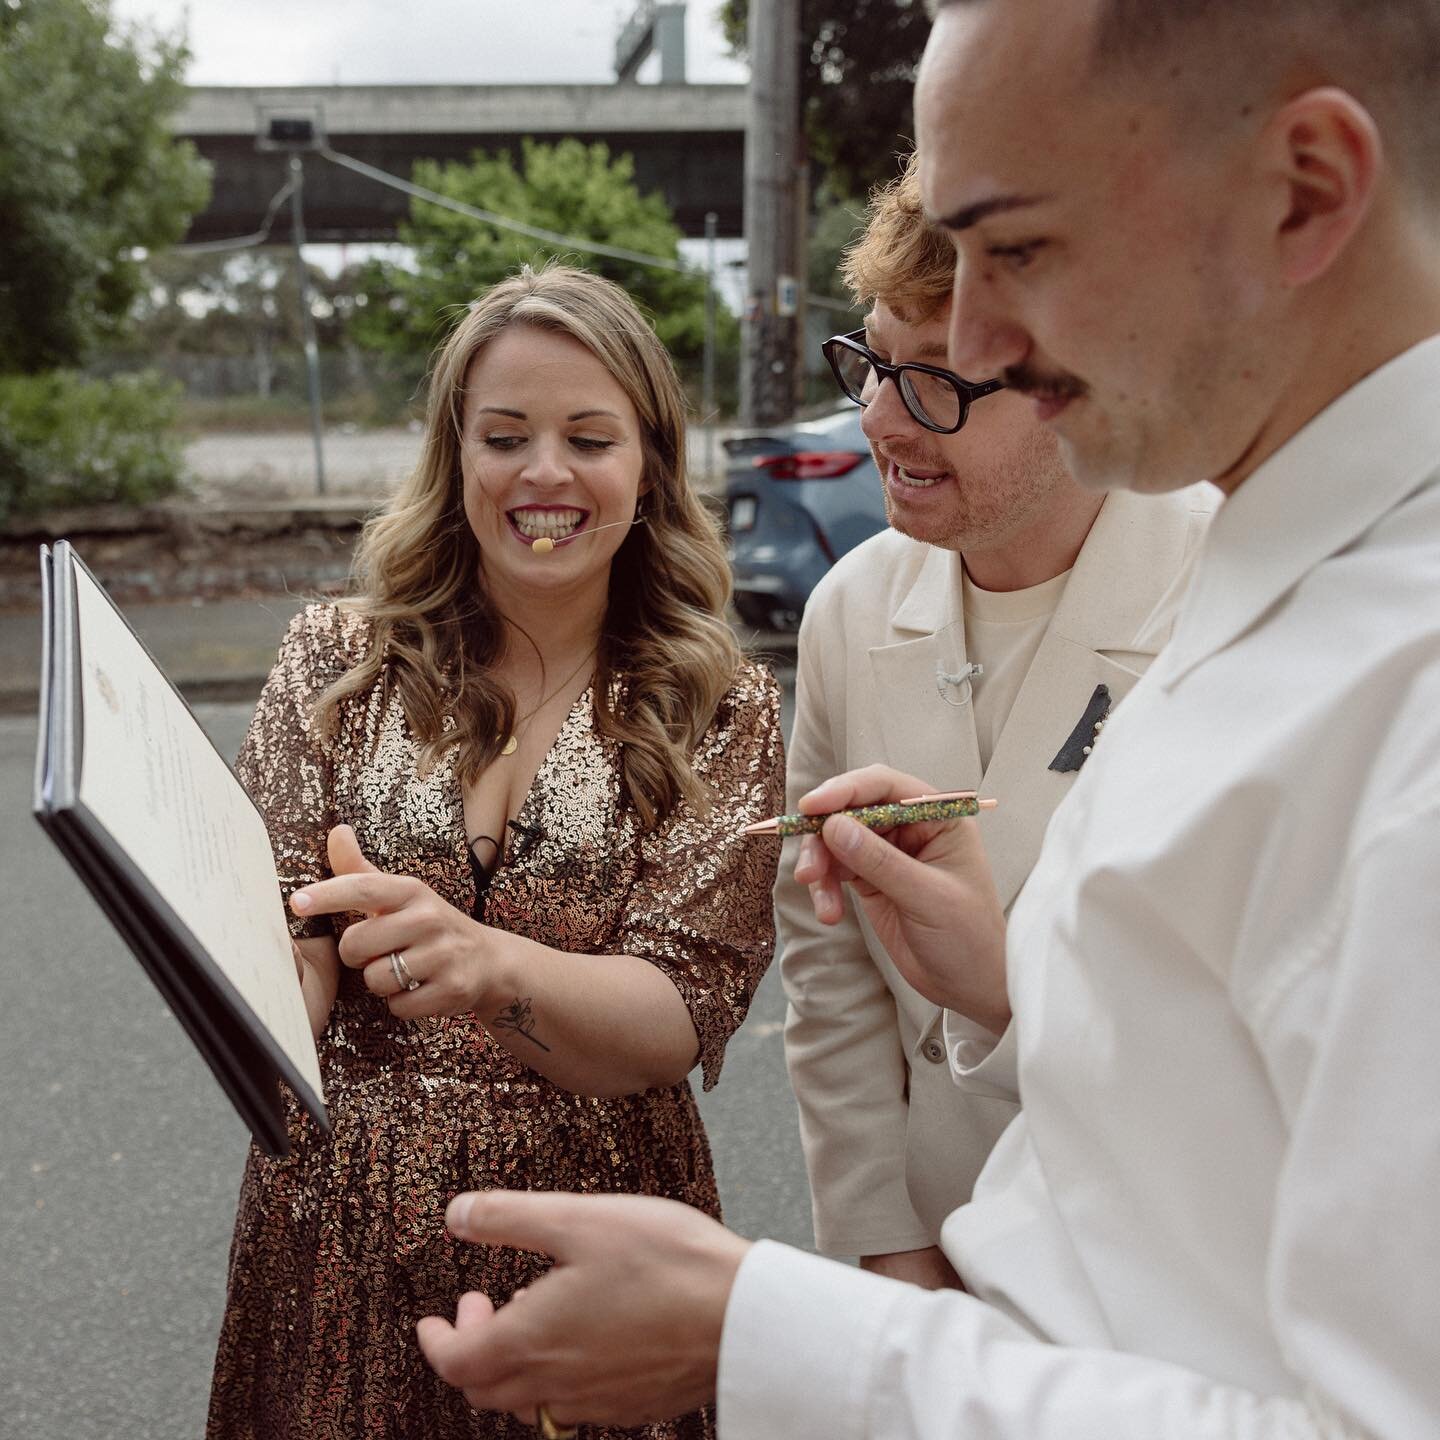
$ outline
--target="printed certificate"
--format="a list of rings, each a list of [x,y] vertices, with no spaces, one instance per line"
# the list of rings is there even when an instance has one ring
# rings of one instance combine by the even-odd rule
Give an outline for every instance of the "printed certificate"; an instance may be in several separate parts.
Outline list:
[[[41,555],[44,603],[41,705],[34,808],[38,818],[141,962],[267,1154],[284,1154],[288,1148],[279,1079],[319,1123],[327,1125],[317,1056],[296,971],[270,844],[262,818],[177,691],[67,541]]]

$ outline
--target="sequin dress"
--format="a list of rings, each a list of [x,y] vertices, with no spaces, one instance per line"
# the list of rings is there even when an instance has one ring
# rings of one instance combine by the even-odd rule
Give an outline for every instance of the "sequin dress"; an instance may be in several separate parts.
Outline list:
[[[633,1192],[673,1197],[718,1215],[718,1199],[707,1141],[688,1083],[609,1100],[577,1096],[555,1086],[494,1043],[472,1016],[399,1021],[347,968],[319,1052],[333,1134],[326,1138],[291,1104],[291,1155],[271,1161],[252,1146],[243,1179],[207,1431],[211,1440],[531,1436],[531,1428],[508,1416],[476,1412],[426,1367],[415,1340],[415,1322],[427,1313],[450,1315],[461,1292],[477,1288],[500,1301],[544,1272],[544,1260],[515,1251],[454,1243],[443,1233],[443,1207],[456,1191],[487,1187]],[[515,821],[505,857],[478,901],[457,779],[449,756],[424,775],[400,705],[376,688],[345,703],[334,739],[322,740],[309,722],[309,703],[364,654],[367,622],[332,606],[312,606],[292,622],[236,766],[268,823],[284,893],[327,874],[324,836],[335,823],[353,824],[368,858],[385,870],[418,876],[449,902],[495,926],[572,953],[644,956],[671,977],[694,1019],[707,1089],[774,949],[770,893],[778,846],[735,838],[744,825],[783,808],[783,761],[777,687],[766,671],[746,663],[692,760],[715,797],[704,816],[684,805],[648,836],[623,798],[616,744],[595,731],[588,691],[570,711]],[[705,1411],[633,1432],[584,1427],[586,1438],[628,1434],[683,1440],[714,1434],[713,1415]],[[325,919],[291,920],[296,936],[332,933]]]

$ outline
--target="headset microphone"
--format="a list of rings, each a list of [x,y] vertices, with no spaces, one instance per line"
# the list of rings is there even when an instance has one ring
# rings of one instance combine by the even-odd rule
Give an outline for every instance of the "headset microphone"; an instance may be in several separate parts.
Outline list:
[[[557,542],[549,536],[540,536],[529,542],[533,554],[544,555],[554,552]],[[596,533],[601,530],[618,526],[630,526],[647,523],[643,517],[637,516],[629,521],[610,522],[605,525],[595,527],[591,530],[579,532],[583,535]],[[502,521],[506,520],[505,510],[482,485],[480,490]]]
[[[530,547],[535,554],[549,554],[555,549],[556,543],[551,537],[541,536],[530,542]],[[605,525],[594,527],[590,530],[579,532],[583,535],[593,534],[605,529],[617,526],[632,526],[646,523],[644,517],[636,517],[629,521],[610,522]]]

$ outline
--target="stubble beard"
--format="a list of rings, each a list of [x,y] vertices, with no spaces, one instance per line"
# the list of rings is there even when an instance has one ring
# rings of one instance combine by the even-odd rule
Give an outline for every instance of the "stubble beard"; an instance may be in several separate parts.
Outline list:
[[[965,475],[951,472],[952,504],[943,515],[933,515],[914,524],[895,501],[887,484],[884,490],[885,514],[892,529],[919,542],[952,552],[977,552],[996,547],[1033,521],[1046,499],[1065,478],[1054,446],[1038,435],[1002,462]],[[883,476],[885,465],[878,453],[875,458]]]

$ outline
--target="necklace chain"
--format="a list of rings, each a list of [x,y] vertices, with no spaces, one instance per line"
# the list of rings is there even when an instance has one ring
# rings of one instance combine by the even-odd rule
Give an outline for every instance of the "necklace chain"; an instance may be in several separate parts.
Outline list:
[[[511,732],[505,737],[500,753],[507,756],[514,753],[518,748],[518,729],[541,711],[573,681],[587,662],[593,659],[596,651],[592,650],[585,655],[575,667],[557,687],[539,701],[532,709],[516,719],[511,728]]]

